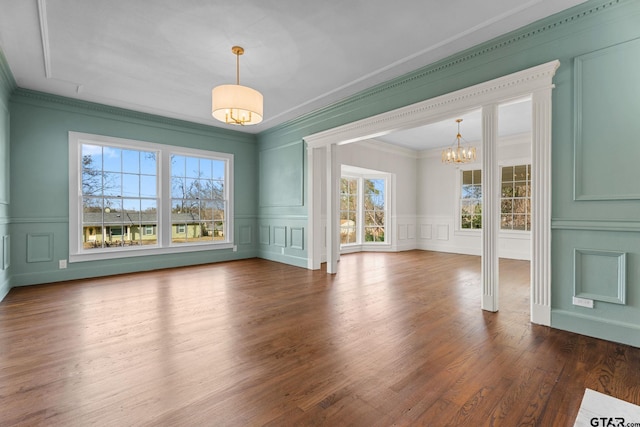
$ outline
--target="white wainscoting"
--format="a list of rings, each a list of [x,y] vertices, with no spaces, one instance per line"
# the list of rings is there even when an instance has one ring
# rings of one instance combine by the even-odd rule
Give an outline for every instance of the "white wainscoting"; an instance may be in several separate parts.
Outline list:
[[[464,231],[456,229],[456,222],[454,217],[446,216],[417,216],[417,229],[419,230],[416,241],[416,249],[475,255],[481,255],[482,231]],[[515,232],[501,231],[499,237],[499,244],[498,251],[500,257],[513,259],[530,260],[531,256],[531,238],[528,232]]]

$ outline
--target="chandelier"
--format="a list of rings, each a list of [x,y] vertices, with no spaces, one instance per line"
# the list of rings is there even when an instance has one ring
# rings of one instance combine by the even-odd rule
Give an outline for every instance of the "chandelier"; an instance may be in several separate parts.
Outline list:
[[[212,116],[218,120],[228,124],[239,125],[251,125],[260,123],[263,119],[263,97],[261,93],[251,88],[239,84],[239,56],[244,53],[244,49],[239,46],[233,46],[231,50],[236,56],[236,85],[230,84],[217,86],[212,91]]]
[[[476,160],[476,148],[469,146],[466,140],[461,136],[460,129],[460,124],[464,119],[457,119],[456,121],[458,125],[458,131],[456,137],[456,143],[452,146],[442,151],[442,163],[453,164],[468,163]],[[461,139],[467,144],[467,146],[461,146]]]

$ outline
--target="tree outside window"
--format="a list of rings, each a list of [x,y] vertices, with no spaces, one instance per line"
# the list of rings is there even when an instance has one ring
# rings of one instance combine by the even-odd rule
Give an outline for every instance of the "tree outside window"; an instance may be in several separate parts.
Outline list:
[[[357,242],[357,233],[358,195],[358,178],[341,178],[340,195],[340,232],[341,244],[352,244]]]
[[[87,144],[81,144],[82,206],[82,225],[83,249],[101,249],[137,245],[157,245],[157,236],[142,233],[144,226],[158,227],[157,203],[156,152]]]
[[[341,244],[386,243],[385,233],[386,227],[386,179],[382,178],[348,177],[342,177],[340,188],[340,222]]]
[[[224,179],[225,167],[225,161],[219,160],[179,155],[171,155],[171,193],[172,201],[171,218],[173,227],[172,243],[205,242],[209,241],[224,240],[226,232],[225,227]]]
[[[460,206],[460,211],[461,229],[482,229],[482,170],[464,170],[462,173],[462,180]]]
[[[521,230],[526,231],[531,230],[531,165],[525,165],[507,166],[502,168],[501,173],[502,180],[501,193],[501,229],[506,230]]]
[[[527,231],[531,230],[531,164],[507,166],[501,168],[501,230],[518,230]],[[482,175],[481,170],[462,171],[462,179],[460,205],[460,213],[461,229],[482,229]]]
[[[364,179],[364,204],[363,208],[364,214],[364,240],[367,242],[385,242],[385,179]]]
[[[143,255],[186,252],[233,247],[233,201],[230,197],[233,192],[233,155],[189,148],[103,136],[69,132],[70,169],[69,190],[69,222],[70,262],[120,258],[135,253]]]

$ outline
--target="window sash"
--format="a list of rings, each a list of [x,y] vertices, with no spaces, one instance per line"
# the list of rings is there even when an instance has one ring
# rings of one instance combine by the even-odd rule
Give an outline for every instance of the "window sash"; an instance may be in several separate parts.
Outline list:
[[[458,189],[459,193],[458,204],[458,230],[465,231],[480,230],[482,227],[482,169],[464,169],[460,171],[460,179]]]
[[[388,176],[372,175],[353,176],[347,175],[342,175],[340,189],[341,206],[340,217],[341,246],[366,245],[373,245],[390,244],[388,229],[388,220],[389,198],[388,194],[389,180]],[[366,181],[371,181],[373,186],[377,184],[382,186],[382,194],[370,191]],[[346,182],[351,182],[351,186],[347,186]]]
[[[500,175],[501,179],[500,218],[500,230],[531,231],[531,164],[526,164],[501,166]],[[459,186],[458,212],[459,230],[468,231],[482,228],[482,217],[481,170],[461,170]]]
[[[233,248],[233,202],[230,197],[233,193],[233,154],[215,152],[97,135],[69,132],[69,230],[70,262],[120,258],[133,255],[141,256],[165,253],[174,253]],[[137,151],[152,152],[157,153],[157,194],[137,194],[130,198],[124,197],[121,189],[120,194],[102,193],[98,199],[124,203],[128,200],[140,200],[157,203],[157,221],[150,225],[156,225],[155,234],[158,243],[154,245],[123,244],[114,247],[85,250],[82,246],[84,240],[81,224],[83,219],[82,164],[82,144],[108,147],[120,150],[128,156]],[[170,160],[172,155],[201,158],[201,159],[222,162],[222,198],[218,201],[224,213],[215,218],[211,218],[210,224],[201,224],[201,230],[206,225],[218,238],[203,242],[189,242],[189,244],[172,244],[171,239],[171,167]],[[148,164],[129,167],[126,161],[118,165],[112,162],[107,165],[103,172],[120,174],[121,180],[135,183],[137,178],[154,176],[149,172]],[[123,235],[129,236],[133,233],[147,235],[142,228],[149,224],[142,221],[133,225],[127,220],[120,223]],[[98,240],[97,234],[106,232],[104,224],[91,224],[93,231],[91,239]],[[137,212],[131,211],[131,217],[135,216]]]
[[[516,165],[503,166],[501,169],[501,197],[500,201],[501,211],[501,215],[500,226],[501,230],[526,231],[531,231],[531,164],[520,164]]]

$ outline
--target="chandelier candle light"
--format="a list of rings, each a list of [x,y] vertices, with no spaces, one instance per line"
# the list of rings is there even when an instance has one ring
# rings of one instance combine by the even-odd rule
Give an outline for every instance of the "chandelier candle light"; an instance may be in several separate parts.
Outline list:
[[[221,85],[216,87],[212,90],[212,116],[218,120],[228,124],[241,125],[251,125],[260,123],[263,119],[263,97],[261,93],[251,88],[239,84],[239,56],[244,53],[244,49],[239,46],[233,46],[232,51],[236,56],[236,84]]]
[[[476,160],[476,148],[471,146],[463,147],[461,144],[461,139],[466,143],[460,132],[460,124],[464,119],[457,119],[456,121],[458,125],[458,131],[456,137],[456,142],[455,146],[442,151],[442,163],[453,164],[468,163]]]

